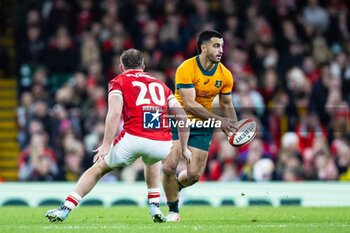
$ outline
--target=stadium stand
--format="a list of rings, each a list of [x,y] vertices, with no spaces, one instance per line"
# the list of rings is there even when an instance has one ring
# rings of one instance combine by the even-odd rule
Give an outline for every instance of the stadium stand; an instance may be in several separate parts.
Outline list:
[[[2,22],[0,33],[0,149],[0,179],[3,179],[7,181],[15,181],[18,177],[18,163],[17,163],[19,152],[19,145],[17,141],[17,137],[18,133],[16,111],[18,105],[17,98],[18,95],[17,90],[17,81],[15,78],[15,53],[14,30],[14,22],[12,9],[14,4],[13,1],[5,0],[1,2],[0,22],[1,20]]]

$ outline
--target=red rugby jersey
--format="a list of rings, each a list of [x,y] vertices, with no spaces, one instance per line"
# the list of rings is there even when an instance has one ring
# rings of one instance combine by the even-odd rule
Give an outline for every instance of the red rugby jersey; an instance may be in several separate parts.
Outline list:
[[[132,70],[118,76],[109,82],[108,95],[121,95],[123,98],[123,109],[122,111],[124,123],[124,128],[121,137],[126,132],[133,135],[155,140],[166,141],[171,140],[171,134],[167,116],[168,101],[174,98],[172,91],[162,82],[147,73],[139,71]],[[116,137],[114,144],[119,140]]]

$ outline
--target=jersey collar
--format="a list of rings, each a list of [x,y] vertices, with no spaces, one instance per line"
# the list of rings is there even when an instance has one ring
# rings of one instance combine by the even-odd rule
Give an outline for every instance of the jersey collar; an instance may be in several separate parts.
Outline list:
[[[218,65],[218,64],[217,62],[211,70],[208,70],[210,71],[204,69],[201,64],[199,58],[199,54],[197,57],[196,55],[196,60],[197,64],[203,75],[208,76],[212,76],[214,75]]]
[[[141,70],[137,70],[131,69],[125,72],[123,73],[125,74],[130,73],[134,73],[145,72]]]

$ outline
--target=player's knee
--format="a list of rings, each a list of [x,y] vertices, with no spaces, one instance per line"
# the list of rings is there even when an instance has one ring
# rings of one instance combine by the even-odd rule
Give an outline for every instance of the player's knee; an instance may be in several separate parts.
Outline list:
[[[92,173],[95,177],[98,180],[108,172],[108,169],[104,166],[101,165],[103,164],[97,164],[93,166],[87,170]]]
[[[194,173],[190,173],[188,174],[188,178],[193,184],[199,181],[202,175],[200,172],[192,172]]]
[[[170,163],[172,164],[163,164],[163,174],[167,176],[172,176],[176,174],[176,166],[177,168],[176,164]]]

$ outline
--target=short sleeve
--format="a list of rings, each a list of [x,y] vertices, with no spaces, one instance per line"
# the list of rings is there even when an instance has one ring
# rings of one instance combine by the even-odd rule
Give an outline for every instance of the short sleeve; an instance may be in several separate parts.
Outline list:
[[[232,94],[233,82],[233,77],[230,71],[226,70],[226,72],[224,72],[224,81],[223,86],[220,92],[220,94],[225,95],[230,95]]]
[[[166,96],[167,101],[168,103],[171,99],[175,98],[172,91],[167,87],[169,86],[167,86],[164,84],[163,84],[165,96]]]
[[[108,87],[108,96],[116,95],[119,96],[123,97],[122,89],[120,84],[121,83],[117,81],[119,80],[113,80],[109,82]]]
[[[176,72],[175,78],[176,84],[176,89],[185,88],[192,88],[194,87],[193,80],[193,71],[189,70],[188,65],[187,63],[184,63],[180,66],[179,66]]]

